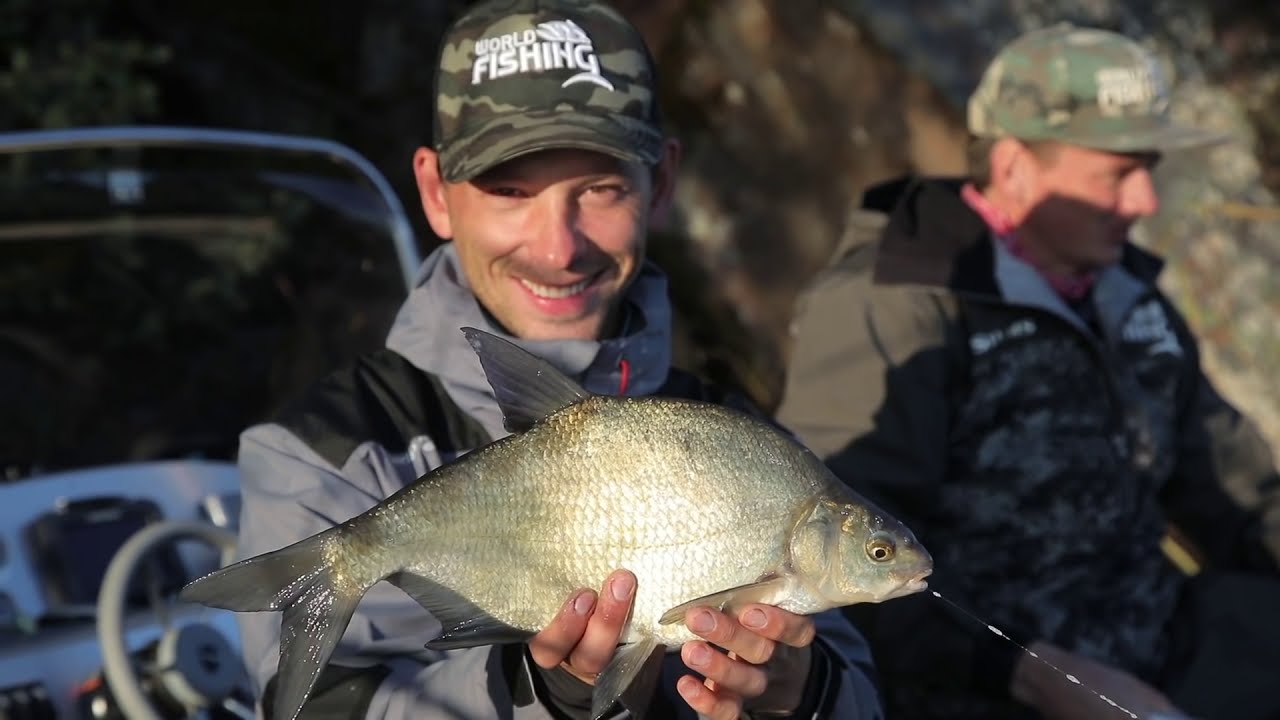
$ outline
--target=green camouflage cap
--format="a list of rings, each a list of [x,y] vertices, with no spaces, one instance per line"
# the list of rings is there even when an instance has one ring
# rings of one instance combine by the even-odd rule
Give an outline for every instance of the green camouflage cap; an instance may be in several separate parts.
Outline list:
[[[968,103],[968,129],[976,136],[993,138],[1007,136],[1029,141],[1052,140],[1113,152],[1163,151],[1220,141],[1224,136],[1173,124],[1168,116],[1169,88],[1155,56],[1130,39],[1116,33],[1064,23],[1023,34],[1000,51],[988,67]]]
[[[518,155],[551,148],[576,148],[598,151],[651,166],[659,161],[663,139],[656,97],[656,70],[641,34],[612,7],[590,0],[492,0],[478,4],[452,25],[443,39],[437,75],[434,141],[444,179],[453,183],[468,180]]]

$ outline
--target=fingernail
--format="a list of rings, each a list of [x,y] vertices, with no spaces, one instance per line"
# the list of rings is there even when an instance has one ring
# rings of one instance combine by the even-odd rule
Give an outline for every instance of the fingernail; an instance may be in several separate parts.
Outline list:
[[[579,615],[585,615],[589,613],[594,603],[594,596],[592,592],[588,591],[581,591],[574,600],[573,605],[574,611]]]
[[[689,629],[696,633],[705,633],[714,629],[715,625],[715,620],[709,611],[701,610],[694,613],[692,617],[689,621]]]
[[[698,667],[704,667],[710,662],[710,650],[706,647],[702,645],[696,645],[690,648],[688,661],[691,666]]]
[[[759,609],[751,609],[742,616],[742,622],[745,627],[756,629],[763,628],[767,621],[765,613]]]
[[[614,578],[611,583],[611,592],[616,601],[625,601],[631,598],[634,588],[634,584],[632,578],[629,574],[623,574]]]
[[[678,682],[678,691],[684,696],[686,700],[691,701],[698,699],[705,687],[701,682],[690,676],[684,676]]]

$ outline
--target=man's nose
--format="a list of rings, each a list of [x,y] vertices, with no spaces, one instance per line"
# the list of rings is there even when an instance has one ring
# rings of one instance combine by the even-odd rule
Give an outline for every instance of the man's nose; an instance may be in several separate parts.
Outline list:
[[[1150,170],[1146,168],[1138,168],[1132,172],[1126,180],[1121,201],[1121,211],[1125,216],[1137,218],[1154,215],[1159,210],[1159,201]]]
[[[540,262],[550,268],[559,269],[566,269],[571,266],[582,248],[583,242],[577,228],[576,213],[570,203],[558,198],[546,198],[539,203],[530,246],[531,254]]]

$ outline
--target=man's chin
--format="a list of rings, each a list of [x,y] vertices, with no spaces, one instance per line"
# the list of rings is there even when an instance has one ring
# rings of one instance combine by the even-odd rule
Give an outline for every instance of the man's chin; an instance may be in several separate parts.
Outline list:
[[[583,317],[574,318],[554,317],[525,317],[507,326],[523,339],[539,341],[570,340],[595,340],[601,338],[604,321],[597,313]]]
[[[1119,264],[1123,258],[1124,254],[1124,243],[1111,245],[1098,254],[1095,271],[1099,271],[1108,267]]]
[[[1104,244],[1099,244],[1090,250],[1089,254],[1078,256],[1075,261],[1076,266],[1075,271],[1082,274],[1096,273],[1106,268],[1119,264],[1123,258],[1125,242],[1108,242]]]

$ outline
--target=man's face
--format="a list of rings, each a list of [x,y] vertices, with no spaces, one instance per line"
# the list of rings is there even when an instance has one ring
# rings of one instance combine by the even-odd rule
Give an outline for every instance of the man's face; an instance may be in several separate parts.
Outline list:
[[[426,212],[437,234],[452,239],[469,285],[481,304],[513,335],[528,339],[595,339],[612,332],[621,299],[641,268],[650,218],[665,208],[674,157],[671,152],[656,171],[597,152],[559,148],[527,154],[496,167],[470,181],[456,184],[440,182],[434,152],[421,149],[414,160]]]
[[[1157,211],[1158,203],[1150,172],[1158,158],[1155,153],[1121,154],[1062,144],[1034,154],[1027,176],[1026,214],[1019,228],[1019,235],[1047,265],[1063,272],[1078,273],[1094,271],[1118,262],[1131,227],[1136,221]]]

